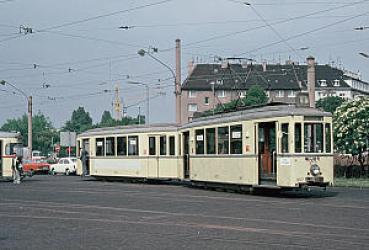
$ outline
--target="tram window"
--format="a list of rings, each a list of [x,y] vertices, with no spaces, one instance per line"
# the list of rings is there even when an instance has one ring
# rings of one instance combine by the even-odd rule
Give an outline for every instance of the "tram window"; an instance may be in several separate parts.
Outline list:
[[[318,123],[305,123],[304,126],[304,147],[305,153],[321,153],[323,148],[323,128],[322,124]]]
[[[325,124],[325,139],[326,153],[331,153],[331,128],[330,124]]]
[[[21,153],[16,151],[21,151],[20,149],[22,148],[22,144],[20,143],[8,143],[10,144],[6,144],[5,149],[5,154],[8,155],[18,154]]]
[[[282,124],[281,128],[282,134],[282,141],[281,139],[282,145],[282,153],[287,153],[289,152],[288,137],[288,128],[289,124]]]
[[[242,126],[240,125],[236,125],[238,126],[231,126],[230,128],[231,136],[230,149],[230,153],[233,154],[242,154]]]
[[[104,138],[97,138],[96,141],[96,156],[104,156],[105,152],[104,154]]]
[[[166,155],[167,153],[167,143],[166,136],[160,136],[160,155]]]
[[[170,136],[169,139],[169,154],[171,155],[175,155],[175,138],[174,136]]]
[[[138,136],[129,136],[128,139],[128,155],[139,155],[139,145]]]
[[[113,137],[108,137],[110,138],[106,138],[105,145],[106,151],[106,155],[109,156],[114,156],[115,154],[115,138]]]
[[[149,137],[149,155],[156,155],[156,138],[154,137]]]
[[[215,129],[216,128],[210,128],[206,129],[206,149],[207,154],[215,154],[216,152]]]
[[[196,154],[204,154],[204,130],[196,130]]]
[[[118,137],[117,140],[117,155],[124,156],[128,155],[127,154],[127,137]]]
[[[301,147],[302,141],[301,141],[302,139],[301,134],[302,136],[301,123],[296,123],[295,126],[295,153],[300,153],[302,152]]]
[[[218,154],[228,154],[229,152],[229,128],[227,127],[219,127],[218,130]]]

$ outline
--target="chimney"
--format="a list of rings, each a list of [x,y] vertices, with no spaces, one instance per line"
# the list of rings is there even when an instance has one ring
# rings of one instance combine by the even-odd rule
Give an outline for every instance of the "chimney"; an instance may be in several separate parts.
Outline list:
[[[263,60],[262,65],[263,72],[266,72],[267,68],[267,63],[268,62],[264,61]]]
[[[307,81],[308,85],[309,101],[310,107],[315,108],[315,58],[311,56],[310,55],[307,59]]]

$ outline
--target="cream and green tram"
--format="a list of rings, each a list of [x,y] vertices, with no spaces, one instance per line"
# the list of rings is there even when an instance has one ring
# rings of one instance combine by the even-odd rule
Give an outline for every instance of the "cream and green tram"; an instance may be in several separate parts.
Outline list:
[[[22,148],[22,138],[20,134],[21,133],[19,133],[0,132],[0,179],[11,179],[12,177],[12,165],[15,164],[15,161],[17,150]]]
[[[77,140],[77,151],[80,157],[81,150],[86,150],[88,155],[85,165],[80,160],[77,169],[77,174],[86,174],[100,179],[123,178],[154,179],[168,180],[171,179],[181,179],[183,174],[182,163],[179,159],[179,139],[178,126],[174,124],[157,124],[153,125],[127,126],[93,129],[78,135]]]
[[[184,176],[196,184],[229,184],[241,187],[260,187],[297,188],[311,186],[318,186],[325,187],[333,184],[333,156],[332,133],[332,118],[330,113],[320,111],[315,109],[290,105],[278,105],[255,108],[198,119],[181,127],[180,132],[182,140],[182,152]]]

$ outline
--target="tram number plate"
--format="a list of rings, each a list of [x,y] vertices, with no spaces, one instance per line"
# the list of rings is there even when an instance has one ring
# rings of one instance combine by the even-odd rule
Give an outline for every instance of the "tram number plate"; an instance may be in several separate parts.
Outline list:
[[[280,164],[283,165],[291,165],[291,159],[289,158],[280,158]]]

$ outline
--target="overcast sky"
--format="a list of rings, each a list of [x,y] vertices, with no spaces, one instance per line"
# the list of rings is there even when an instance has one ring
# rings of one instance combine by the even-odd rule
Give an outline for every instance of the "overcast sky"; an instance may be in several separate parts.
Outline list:
[[[127,84],[127,80],[145,82],[150,85],[151,101],[150,122],[174,122],[175,116],[173,79],[169,70],[148,57],[140,57],[136,52],[142,48],[157,47],[160,51],[154,55],[175,70],[175,39],[180,38],[182,42],[182,82],[187,75],[187,65],[190,60],[200,63],[212,63],[214,56],[226,57],[237,56],[252,58],[259,62],[266,60],[270,63],[285,62],[288,58],[303,63],[307,55],[313,55],[319,63],[325,64],[330,63],[361,74],[364,81],[369,81],[369,59],[359,55],[360,51],[369,54],[369,1],[326,0],[269,0],[249,1],[250,7],[241,1],[223,0],[84,0],[0,0],[0,80],[5,80],[17,86],[34,99],[34,113],[40,111],[49,117],[55,127],[61,127],[71,116],[72,111],[83,105],[95,122],[99,121],[104,110],[112,111],[113,92],[114,84],[120,84],[123,102],[128,108],[128,115],[137,116],[139,104],[145,112],[145,87]],[[0,86],[0,126],[9,118],[18,118],[27,111],[25,97],[13,93],[14,89],[9,86]],[[34,29],[32,34],[19,33],[20,26]],[[365,27],[360,32],[353,29],[358,27]],[[127,30],[117,28],[121,26],[129,26]]]

